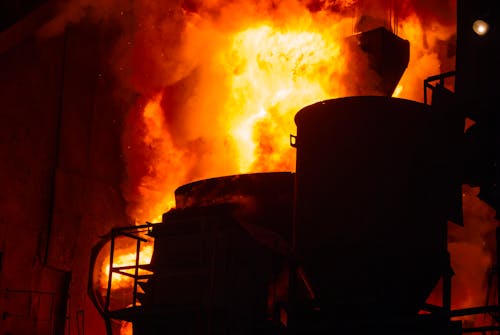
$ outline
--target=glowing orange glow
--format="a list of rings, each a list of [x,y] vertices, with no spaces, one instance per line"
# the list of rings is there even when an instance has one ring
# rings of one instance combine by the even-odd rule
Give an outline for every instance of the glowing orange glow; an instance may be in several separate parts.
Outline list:
[[[402,92],[404,88],[403,85],[399,84],[394,91],[393,95],[391,96],[398,98]]]
[[[141,118],[128,126],[143,136],[134,137],[133,141],[140,141],[139,150],[145,146],[149,154],[140,156],[145,168],[138,172],[140,177],[133,201],[129,201],[129,215],[141,223],[155,219],[174,205],[173,194],[176,187],[194,180],[238,173],[274,171],[293,171],[295,167],[295,153],[289,144],[289,135],[295,132],[294,115],[302,107],[321,100],[356,94],[352,89],[359,82],[366,81],[373,71],[368,68],[368,60],[345,50],[344,39],[354,33],[355,11],[340,14],[332,11],[322,10],[314,13],[302,5],[294,3],[266,15],[255,13],[249,8],[248,18],[238,23],[234,21],[235,4],[220,7],[220,17],[190,13],[184,17],[186,22],[179,51],[178,70],[164,73],[166,85],[156,93],[146,96]],[[410,41],[410,63],[393,96],[420,101],[423,97],[422,83],[424,79],[441,71],[441,61],[435,46],[452,35],[455,28],[437,23],[424,27],[416,13],[399,20],[398,35]],[[363,74],[361,78],[355,78],[353,67]],[[342,8],[353,6],[354,2],[346,1]],[[177,78],[182,67],[183,79]],[[128,162],[137,158],[129,157]]]
[[[252,172],[294,169],[294,157],[293,152],[287,140],[290,133],[294,132],[293,117],[299,107],[340,94],[340,92],[333,92],[332,83],[326,82],[325,78],[329,78],[344,71],[344,60],[339,57],[341,41],[331,36],[314,31],[282,31],[267,25],[258,27],[245,30],[234,36],[230,48],[222,51],[228,82],[229,96],[226,100],[222,111],[227,117],[227,129],[236,148],[237,172]]]
[[[136,200],[138,205],[133,207],[133,212],[129,214],[141,225],[147,221],[156,222],[161,221],[161,215],[174,206],[174,195],[172,189],[177,184],[179,180],[184,180],[186,171],[180,168],[183,164],[183,150],[176,147],[169,133],[168,126],[165,119],[165,112],[161,104],[163,96],[161,93],[150,98],[141,112],[140,119],[142,129],[139,143],[136,144],[141,152],[141,156],[137,158],[141,160],[140,164],[145,170],[137,186],[135,200],[130,204],[136,204]],[[132,150],[132,147],[128,147],[127,150]]]
[[[133,333],[133,327],[131,322],[129,322],[123,321],[122,323],[121,321],[120,334],[123,335],[132,335]]]
[[[344,49],[344,38],[353,34],[359,8],[354,8],[358,1],[334,1],[338,12],[324,8],[312,11],[302,2],[290,1],[283,5],[276,3],[268,4],[264,1],[246,2],[200,1],[195,10],[182,10],[171,15],[183,24],[173,27],[171,21],[156,18],[154,13],[149,15],[143,26],[151,26],[150,22],[159,22],[156,29],[142,30],[135,35],[138,57],[133,85],[140,88],[142,102],[134,107],[125,125],[124,148],[128,179],[124,184],[124,193],[128,206],[128,215],[140,224],[146,221],[159,221],[160,216],[175,205],[173,196],[176,187],[195,180],[239,173],[295,170],[295,150],[289,146],[289,135],[295,133],[294,115],[303,106],[325,99],[353,95],[352,86],[367,79],[371,72],[368,68],[368,60],[356,58]],[[410,64],[392,96],[419,101],[423,99],[423,79],[451,69],[444,67],[440,45],[455,33],[455,27],[435,21],[425,25],[416,13],[408,13],[396,23],[398,35],[410,41]],[[365,77],[355,78],[352,73],[353,67],[365,69]],[[130,264],[130,258],[122,262],[116,259],[115,265]],[[123,327],[122,335],[129,334],[131,328]],[[333,4],[327,0],[321,4]]]
[[[451,37],[455,31],[455,26],[440,25],[437,21],[428,26],[424,26],[419,17],[415,13],[406,18],[399,26],[398,31],[399,36],[410,41],[410,59],[409,64],[399,83],[401,89],[398,93],[398,97],[423,102],[423,91],[422,84],[424,80],[430,76],[448,71],[454,69],[454,62],[449,69],[443,65],[440,53],[437,51],[441,43]]]
[[[451,305],[452,309],[457,309],[481,306],[488,304],[494,304],[496,298],[487,294],[496,294],[495,290],[487,285],[493,285],[492,276],[492,267],[495,250],[495,229],[498,223],[495,217],[495,210],[477,198],[479,190],[477,187],[463,186],[463,200],[464,228],[450,223],[448,227],[449,240],[448,244],[453,272],[452,283],[452,298]],[[476,327],[487,324],[492,321],[490,316],[479,314],[459,318],[464,321],[464,327]],[[429,304],[442,305],[441,287],[439,284],[428,299]]]
[[[111,277],[111,286],[110,297],[111,303],[110,310],[119,309],[131,306],[133,296],[132,291],[134,284],[134,278],[114,272]],[[136,262],[136,247],[134,243],[126,248],[115,249],[115,253],[113,259],[113,267],[120,267],[135,266]],[[100,273],[97,284],[103,298],[107,291],[109,275],[110,255],[107,253],[100,264]],[[139,265],[150,264],[153,252],[153,244],[143,244],[142,242],[139,255]],[[120,335],[133,335],[133,330],[132,323],[124,321],[117,320],[120,324]],[[150,274],[152,272],[139,268],[138,275],[145,275]],[[135,268],[130,269],[123,269],[122,271],[133,275],[135,272]],[[137,292],[144,293],[140,285],[137,285]],[[136,303],[137,307],[141,305],[140,299]],[[117,306],[113,306],[113,303],[117,303]],[[110,252],[106,248],[105,251]]]
[[[135,247],[132,247],[125,250],[118,250],[117,254],[114,255],[113,262],[113,267],[135,266],[136,256]],[[112,288],[116,289],[124,287],[131,287],[133,284],[133,279],[130,277],[116,273],[113,273],[112,278]],[[153,251],[153,245],[143,245],[140,251],[140,256],[139,260],[141,265],[150,263]],[[107,280],[109,276],[109,266],[110,258],[108,254],[101,265],[101,272],[106,275],[102,277],[100,285],[105,288],[108,285]],[[134,273],[135,269],[127,269],[122,271],[132,274]],[[139,269],[139,275],[146,274],[146,270]]]

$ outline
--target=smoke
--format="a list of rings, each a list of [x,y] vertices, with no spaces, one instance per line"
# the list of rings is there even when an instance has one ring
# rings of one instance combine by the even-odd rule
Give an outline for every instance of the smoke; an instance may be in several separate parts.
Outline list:
[[[401,97],[417,100],[422,98],[421,83],[426,77],[440,72],[444,61],[453,60],[442,56],[442,45],[451,35],[454,9],[451,1],[287,0],[232,1],[224,0],[172,0],[164,1],[142,0],[73,0],[60,2],[60,14],[38,31],[39,37],[49,37],[62,33],[68,26],[83,22],[112,27],[121,31],[109,61],[120,85],[118,95],[129,105],[123,137],[123,154],[127,172],[123,184],[123,194],[128,204],[128,215],[139,222],[151,220],[173,205],[173,190],[184,183],[198,179],[236,173],[294,169],[294,154],[288,143],[288,135],[294,132],[293,115],[301,106],[323,99],[355,94],[357,90],[366,91],[366,78],[374,76],[366,59],[352,53],[348,63],[342,54],[340,39],[352,34],[362,20],[366,28],[374,25],[397,26],[399,35],[411,41],[410,64],[401,82]],[[154,106],[158,116],[155,121],[147,119],[144,111],[147,106]],[[305,42],[292,49],[292,36],[300,33]],[[243,41],[251,33],[267,39],[253,42]],[[241,55],[252,48],[259,50],[246,58]],[[359,69],[364,76],[353,76],[349,69]],[[245,132],[244,125],[253,126],[253,133]],[[240,146],[243,141],[254,141],[246,147]],[[323,58],[319,51],[329,55]]]
[[[417,0],[419,1],[414,0],[396,1],[392,1],[396,6],[396,15],[403,20],[414,14],[419,17],[424,25],[438,23],[445,26],[454,25],[456,20],[456,0]]]
[[[449,248],[452,260],[452,264],[455,274],[453,281],[454,289],[455,304],[457,308],[462,308],[470,306],[481,306],[487,304],[488,298],[490,304],[494,302],[487,296],[488,284],[488,280],[493,273],[492,265],[495,261],[496,245],[496,229],[498,222],[495,218],[495,210],[489,206],[478,198],[479,188],[465,185],[463,188],[463,203],[464,227],[455,226],[451,226],[449,232]],[[493,289],[492,285],[489,289]]]
[[[37,35],[42,38],[48,38],[62,34],[68,25],[80,23],[85,20],[95,23],[110,21],[115,20],[121,16],[130,9],[130,5],[127,1],[117,0],[72,0],[62,1],[62,0],[58,2],[58,13],[53,19],[46,23],[37,31]]]
[[[479,188],[462,185],[464,227],[450,223],[448,227],[448,245],[453,273],[452,280],[452,298],[451,305],[452,309],[457,309],[492,305],[496,303],[496,278],[492,278],[495,273],[493,266],[496,262],[496,230],[498,226],[498,221],[495,217],[495,210],[487,204],[478,198]],[[479,314],[462,318],[465,327],[476,327],[493,323],[490,316]],[[441,305],[442,294],[441,285],[438,285],[427,301],[436,305]]]
[[[340,17],[354,16],[356,21],[352,24],[367,29],[382,25],[398,29],[397,24],[401,25],[404,31],[407,22],[417,22],[422,28],[422,39],[427,51],[442,47],[436,45],[437,41],[427,41],[437,37],[442,41],[453,42],[448,29],[443,31],[442,27],[454,27],[456,12],[456,2],[452,0],[426,1],[406,0],[402,1],[386,0],[303,0],[273,1],[269,0],[251,1],[205,0],[171,0],[163,1],[141,0],[137,1],[125,0],[66,0],[59,3],[60,13],[39,30],[38,35],[42,37],[49,37],[62,33],[67,26],[84,21],[95,23],[110,23],[121,26],[122,37],[115,47],[117,51],[113,61],[117,65],[116,72],[120,79],[138,93],[146,96],[156,93],[163,88],[189,76],[200,62],[199,57],[211,52],[208,49],[217,47],[221,32],[227,33],[253,24],[257,21],[272,21],[277,25],[281,25],[288,19],[295,17],[296,13],[305,9],[316,15],[314,20],[321,16],[316,14],[321,13],[332,18],[332,22]]]

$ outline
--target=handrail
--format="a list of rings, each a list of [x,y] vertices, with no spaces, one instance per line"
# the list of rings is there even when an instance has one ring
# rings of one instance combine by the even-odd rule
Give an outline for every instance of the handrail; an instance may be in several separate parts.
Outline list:
[[[429,77],[424,80],[424,103],[427,104],[427,89],[431,89],[433,91],[436,87],[431,84],[431,82],[439,81],[439,85],[444,86],[445,82],[445,79],[448,78],[452,77],[456,75],[456,71],[450,71],[448,72],[443,73],[436,75],[434,75]]]
[[[149,222],[144,225],[113,228],[111,232],[109,270],[107,290],[105,300],[105,313],[111,312],[110,308],[112,285],[112,277],[113,273],[126,276],[133,279],[132,294],[132,308],[137,306],[137,298],[138,280],[150,278],[153,274],[139,274],[139,269],[144,266],[140,262],[140,258],[141,242],[148,242],[152,241],[133,233],[136,232],[143,232],[145,228],[148,235],[151,231],[153,224]],[[113,266],[115,253],[115,240],[119,237],[127,237],[136,240],[135,257],[135,264],[126,266]],[[123,270],[135,270],[131,273],[122,271]]]

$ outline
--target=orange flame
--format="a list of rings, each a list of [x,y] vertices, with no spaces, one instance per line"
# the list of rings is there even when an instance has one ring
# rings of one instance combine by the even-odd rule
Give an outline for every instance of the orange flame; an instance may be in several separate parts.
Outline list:
[[[367,67],[367,59],[355,59],[343,50],[343,39],[353,33],[357,17],[356,8],[362,1],[311,1],[290,1],[286,3],[204,1],[185,4],[186,8],[170,10],[170,22],[149,11],[151,3],[140,9],[145,18],[138,16],[141,27],[135,34],[132,68],[132,84],[142,95],[142,101],[130,111],[125,127],[124,148],[128,177],[124,184],[124,195],[128,203],[128,215],[139,223],[153,221],[175,205],[174,188],[193,180],[238,173],[272,171],[293,171],[295,167],[295,153],[289,145],[289,135],[295,133],[294,116],[299,109],[316,101],[350,95],[352,83],[366,78],[354,78],[350,71],[352,67]],[[398,35],[410,41],[410,64],[393,96],[422,101],[422,81],[432,75],[449,70],[440,47],[455,31],[455,26],[426,18],[426,27],[418,14],[405,6],[405,15],[397,23]]]
[[[113,259],[113,267],[119,267],[130,266],[135,265],[136,260],[136,256],[135,247],[131,247],[126,249],[122,251],[117,255]],[[113,274],[112,279],[112,287],[115,288],[130,287],[132,283],[132,278],[124,275],[117,274]],[[140,251],[140,263],[141,265],[150,263],[153,251],[153,245],[143,245]],[[104,260],[101,266],[101,273],[105,273],[105,279],[101,280],[101,287],[107,287],[107,279],[109,275],[109,269],[110,258],[108,255]],[[123,271],[132,274],[134,270],[125,270]],[[145,271],[141,270],[140,275]],[[131,252],[130,249],[135,249]]]
[[[304,7],[279,8],[268,16],[237,24],[229,20],[227,12],[232,5],[221,9],[220,19],[191,13],[185,16],[186,23],[180,52],[184,57],[178,66],[186,68],[184,62],[195,63],[180,80],[177,71],[157,93],[145,97],[146,102],[137,116],[127,124],[126,132],[130,132],[135,136],[125,136],[125,155],[129,166],[129,175],[139,179],[135,185],[125,184],[125,193],[129,202],[129,215],[140,223],[156,218],[174,205],[173,194],[176,187],[193,180],[238,173],[272,171],[293,171],[295,167],[294,153],[289,144],[289,135],[295,132],[294,115],[300,108],[320,100],[350,95],[351,82],[367,79],[353,77],[351,67],[368,67],[367,59],[355,59],[343,49],[343,39],[353,33],[354,16],[341,16],[337,13],[324,11],[313,13]],[[400,97],[421,101],[423,96],[422,83],[424,79],[442,71],[440,58],[436,45],[450,37],[455,28],[435,23],[431,33],[425,30],[417,15],[413,14],[399,22],[399,35],[410,40],[410,65],[393,95]],[[142,169],[133,169],[138,160],[142,160]],[[143,150],[147,154],[134,155],[133,151]],[[200,50],[201,42],[205,46],[205,50]]]

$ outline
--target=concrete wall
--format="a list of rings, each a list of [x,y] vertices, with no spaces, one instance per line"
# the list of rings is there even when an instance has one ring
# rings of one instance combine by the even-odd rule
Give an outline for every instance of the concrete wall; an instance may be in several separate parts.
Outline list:
[[[127,108],[114,99],[114,81],[108,61],[114,35],[109,29],[88,24],[80,24],[66,29],[65,33],[56,37],[39,39],[27,28],[22,33],[7,31],[0,34],[0,262],[0,334],[104,334],[104,323],[87,296],[90,249],[111,227],[126,225],[125,204],[120,192],[123,167],[121,156],[120,140],[123,118]]]

